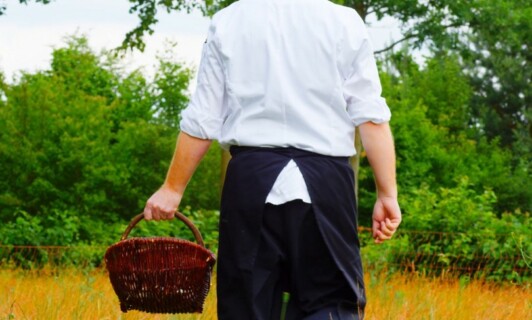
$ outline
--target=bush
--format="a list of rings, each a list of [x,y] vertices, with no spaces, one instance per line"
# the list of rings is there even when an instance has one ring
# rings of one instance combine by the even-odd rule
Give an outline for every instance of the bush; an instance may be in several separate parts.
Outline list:
[[[403,222],[395,239],[379,247],[368,245],[363,250],[366,259],[372,266],[381,265],[390,266],[394,269],[407,269],[425,273],[441,274],[447,272],[459,275],[479,277],[491,280],[524,283],[530,280],[530,261],[532,228],[530,222],[529,215],[518,212],[505,214],[500,218],[493,213],[493,205],[496,201],[494,193],[489,191],[479,194],[472,188],[467,178],[461,178],[455,188],[441,188],[435,193],[425,184],[403,196],[401,200],[404,217]]]
[[[19,218],[27,220],[37,228],[45,217],[52,217],[55,212],[75,212],[77,217],[87,223],[86,217],[108,224],[126,220],[142,210],[147,199],[163,182],[174,148],[177,135],[178,114],[188,102],[187,89],[192,71],[167,57],[161,60],[154,82],[149,82],[138,70],[126,75],[119,72],[119,62],[105,53],[97,55],[89,48],[87,39],[72,37],[65,47],[54,50],[51,69],[30,74],[24,73],[10,85],[0,80],[2,102],[0,106],[0,174],[0,223],[15,223],[14,212],[24,212]],[[201,165],[189,186],[183,204],[197,208],[215,209],[219,206],[220,152],[215,145]],[[29,237],[43,237],[50,240],[52,236],[40,233],[56,232],[55,237],[62,237],[63,230],[41,229]],[[77,235],[79,241],[92,241],[91,231],[82,227]],[[32,243],[43,242],[33,238]]]

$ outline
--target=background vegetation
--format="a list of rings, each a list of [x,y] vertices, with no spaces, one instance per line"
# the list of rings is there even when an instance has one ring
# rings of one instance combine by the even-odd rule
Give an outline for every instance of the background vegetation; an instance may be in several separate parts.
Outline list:
[[[398,239],[382,247],[368,246],[364,248],[368,263],[374,267],[413,259],[422,268],[441,270],[454,266],[468,276],[474,275],[473,267],[498,262],[483,272],[484,277],[521,283],[529,281],[532,252],[530,214],[532,203],[531,167],[530,56],[532,9],[523,1],[376,1],[337,1],[358,11],[363,16],[394,17],[403,23],[403,37],[379,55],[384,94],[393,112],[392,123],[398,158],[398,179],[404,219],[402,229],[446,234],[446,237],[418,237],[406,232],[398,235]],[[13,79],[6,79],[0,71],[0,238],[1,245],[109,245],[117,240],[127,221],[142,209],[147,197],[162,183],[178,131],[179,113],[188,103],[188,87],[193,71],[173,59],[171,50],[161,55],[155,79],[148,79],[139,71],[124,73],[120,59],[110,51],[93,52],[84,36],[71,36],[63,46],[54,50],[50,68],[33,73],[20,73]],[[211,249],[216,250],[218,206],[220,186],[220,150],[215,145],[203,162],[187,189],[182,208],[201,228]],[[142,23],[126,40],[124,47],[142,47],[142,36],[156,20],[157,5],[173,10],[186,8],[195,1],[132,1]],[[360,221],[362,226],[369,226],[374,196],[374,182],[363,152],[360,174]],[[169,221],[161,224],[141,223],[136,235],[183,235],[184,228]],[[52,259],[44,251],[32,263],[10,251],[0,258],[28,267]],[[94,265],[101,262],[101,251],[88,249],[71,257],[74,264],[80,256],[89,257]],[[214,1],[203,9],[209,15],[234,1]],[[427,53],[423,63],[416,62],[413,51],[420,48]],[[370,243],[363,233],[363,243]]]

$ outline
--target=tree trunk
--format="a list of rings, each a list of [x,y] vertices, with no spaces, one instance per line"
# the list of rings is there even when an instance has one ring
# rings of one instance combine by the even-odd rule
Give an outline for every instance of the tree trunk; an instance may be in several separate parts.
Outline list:
[[[354,174],[354,182],[355,186],[354,190],[357,206],[359,202],[358,199],[359,182],[358,180],[360,164],[360,157],[362,150],[362,144],[358,128],[356,128],[355,133],[355,143],[356,155],[350,158],[350,163],[352,167]],[[360,0],[353,3],[352,8],[356,10],[364,22],[366,21],[367,10],[367,6],[364,0]]]
[[[364,22],[365,22],[367,13],[366,10],[367,7],[364,1],[356,1],[358,2],[354,3],[352,8],[356,10]]]
[[[355,186],[354,191],[357,205],[358,207],[358,197],[359,183],[358,179],[360,164],[360,157],[362,150],[362,144],[360,136],[358,127],[357,126],[355,133],[355,143],[356,155],[352,156],[350,159],[350,163],[353,169],[354,175],[354,182]]]
[[[226,175],[227,168],[229,161],[231,158],[230,152],[222,148],[221,153],[221,171],[220,180],[221,178],[220,188],[223,189],[223,187]],[[221,189],[220,191],[220,196],[221,194]]]

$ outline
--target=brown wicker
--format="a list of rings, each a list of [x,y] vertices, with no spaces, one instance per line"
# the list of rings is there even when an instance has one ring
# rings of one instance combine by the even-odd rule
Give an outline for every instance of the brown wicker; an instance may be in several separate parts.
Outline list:
[[[120,241],[106,249],[105,260],[112,285],[119,299],[122,312],[130,310],[138,310],[151,313],[201,313],[203,309],[203,304],[210,288],[211,271],[215,263],[215,255],[205,248],[200,234],[196,227],[184,216],[177,211],[175,216],[185,223],[192,231],[198,244],[186,240],[167,237],[127,238],[133,227],[143,218],[143,213],[134,217],[122,236]]]

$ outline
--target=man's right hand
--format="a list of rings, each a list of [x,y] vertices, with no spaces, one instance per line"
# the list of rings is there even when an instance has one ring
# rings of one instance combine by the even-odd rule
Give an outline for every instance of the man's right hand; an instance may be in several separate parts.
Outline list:
[[[170,188],[163,185],[162,187],[149,198],[144,209],[144,220],[168,220],[174,218],[175,213],[179,206],[182,196],[182,195]]]
[[[370,122],[366,122],[359,126],[361,138],[368,159],[374,173],[377,189],[377,200],[374,207],[372,231],[376,243],[381,243],[391,238],[396,231],[401,221],[401,213],[397,198],[396,172],[395,149],[393,141],[393,137],[388,123],[377,124]]]
[[[382,196],[378,197],[374,207],[373,216],[373,223],[372,225],[373,237],[376,243],[382,243],[387,240],[391,239],[393,235],[397,230],[402,220],[401,211],[396,197],[389,197]]]

